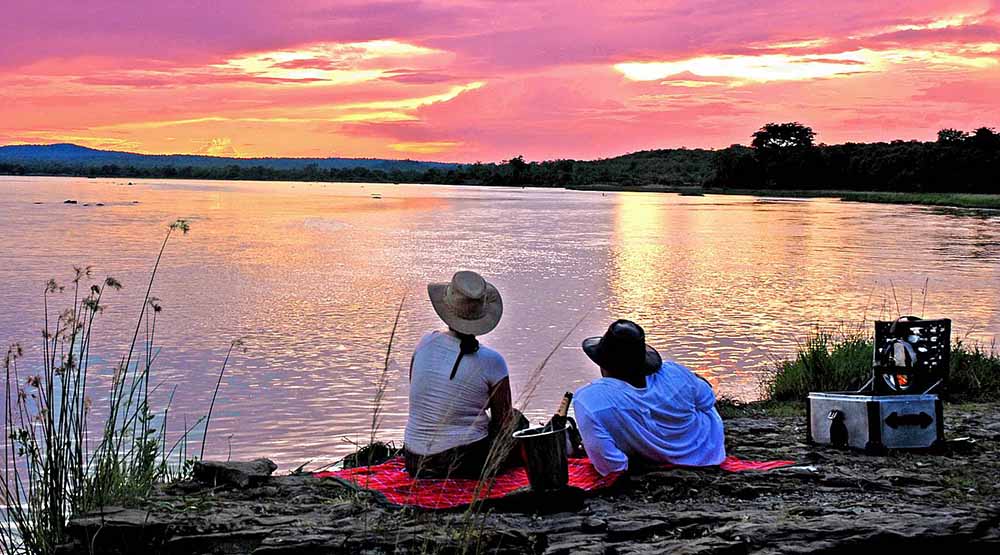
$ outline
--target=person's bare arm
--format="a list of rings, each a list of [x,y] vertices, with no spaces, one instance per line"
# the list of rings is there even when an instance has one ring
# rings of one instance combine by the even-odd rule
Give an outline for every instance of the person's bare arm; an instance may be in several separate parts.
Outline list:
[[[505,377],[494,385],[491,391],[489,406],[492,424],[498,427],[506,425],[512,417],[513,410],[512,405],[512,398],[510,386],[509,377]]]

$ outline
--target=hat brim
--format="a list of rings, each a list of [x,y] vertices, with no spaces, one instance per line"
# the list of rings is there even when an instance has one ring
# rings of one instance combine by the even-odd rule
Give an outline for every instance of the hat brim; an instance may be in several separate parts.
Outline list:
[[[644,376],[650,375],[658,371],[662,365],[662,358],[656,349],[646,344],[644,360],[640,368],[634,368],[625,366],[623,360],[615,360],[607,355],[601,348],[601,343],[602,337],[598,336],[585,339],[582,344],[583,350],[592,361],[601,367],[611,370],[628,372],[637,371]]]
[[[493,330],[499,324],[503,311],[502,299],[498,290],[491,284],[486,282],[486,297],[484,303],[484,313],[482,317],[477,319],[466,319],[459,316],[444,302],[449,283],[432,283],[427,286],[428,294],[435,312],[449,327],[463,334],[476,335],[483,335]]]

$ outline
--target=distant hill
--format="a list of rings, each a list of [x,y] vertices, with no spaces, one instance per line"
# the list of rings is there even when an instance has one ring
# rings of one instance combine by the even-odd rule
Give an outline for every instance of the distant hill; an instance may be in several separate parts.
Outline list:
[[[456,169],[460,164],[403,160],[356,158],[239,158],[184,154],[154,155],[95,149],[67,143],[44,145],[20,145],[0,146],[0,163],[33,166],[52,164],[82,168],[110,165],[129,166],[136,168],[194,167],[205,168],[221,168],[235,166],[242,168],[262,167],[273,170],[300,170],[312,165],[321,170],[361,168],[386,171],[424,171],[432,169],[443,170]]]
[[[570,160],[526,161],[519,155],[501,163],[456,164],[402,160],[330,158],[230,158],[194,155],[148,155],[91,149],[70,144],[10,146],[0,148],[0,175],[33,175],[141,178],[337,182],[436,183],[442,184],[557,187],[603,189],[688,190],[692,188],[791,191],[863,191],[920,193],[985,193],[1000,195],[1000,134],[985,126],[970,133],[942,129],[937,142],[901,141],[831,145],[783,145],[780,140],[751,147],[736,145],[717,150],[683,148],[647,150],[599,160]]]

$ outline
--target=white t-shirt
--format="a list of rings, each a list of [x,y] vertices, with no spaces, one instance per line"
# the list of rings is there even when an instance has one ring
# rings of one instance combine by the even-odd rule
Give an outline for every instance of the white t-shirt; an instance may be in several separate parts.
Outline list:
[[[415,348],[409,394],[409,416],[404,435],[404,443],[408,451],[421,455],[436,454],[451,448],[476,442],[487,436],[490,417],[486,413],[489,403],[490,392],[494,386],[508,376],[508,369],[505,361],[499,353],[481,344],[478,351],[463,356],[453,380],[448,378],[460,351],[460,340],[449,333],[435,331],[424,336]]]
[[[715,407],[715,396],[710,386],[684,366],[673,362],[664,362],[660,370],[646,378],[646,387],[641,389],[615,378],[600,378],[578,390],[574,398],[574,410],[586,451],[595,468],[603,475],[628,469],[630,456],[654,463],[670,463],[687,466],[705,466],[721,464],[725,456],[723,423]]]

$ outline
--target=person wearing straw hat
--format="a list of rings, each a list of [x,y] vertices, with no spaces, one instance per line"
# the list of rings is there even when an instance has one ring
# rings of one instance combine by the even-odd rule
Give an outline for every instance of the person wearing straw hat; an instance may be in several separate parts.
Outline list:
[[[411,475],[421,477],[479,477],[491,454],[495,439],[527,426],[527,420],[513,409],[507,364],[499,353],[480,343],[477,338],[490,332],[498,325],[504,310],[499,290],[477,273],[470,271],[458,271],[448,283],[432,283],[427,286],[429,298],[436,313],[447,326],[447,331],[434,331],[424,336],[416,346],[410,368],[409,416],[404,435],[404,452],[407,470]],[[506,452],[492,455],[506,458]]]
[[[686,466],[707,466],[720,464],[725,457],[723,422],[715,407],[716,398],[708,382],[680,364],[663,360],[657,350],[646,344],[643,328],[630,320],[616,320],[603,336],[585,339],[582,346],[588,357],[600,367],[602,377],[576,391],[573,404],[579,431],[587,454],[597,471],[603,475],[629,470],[630,465],[668,463]]]

